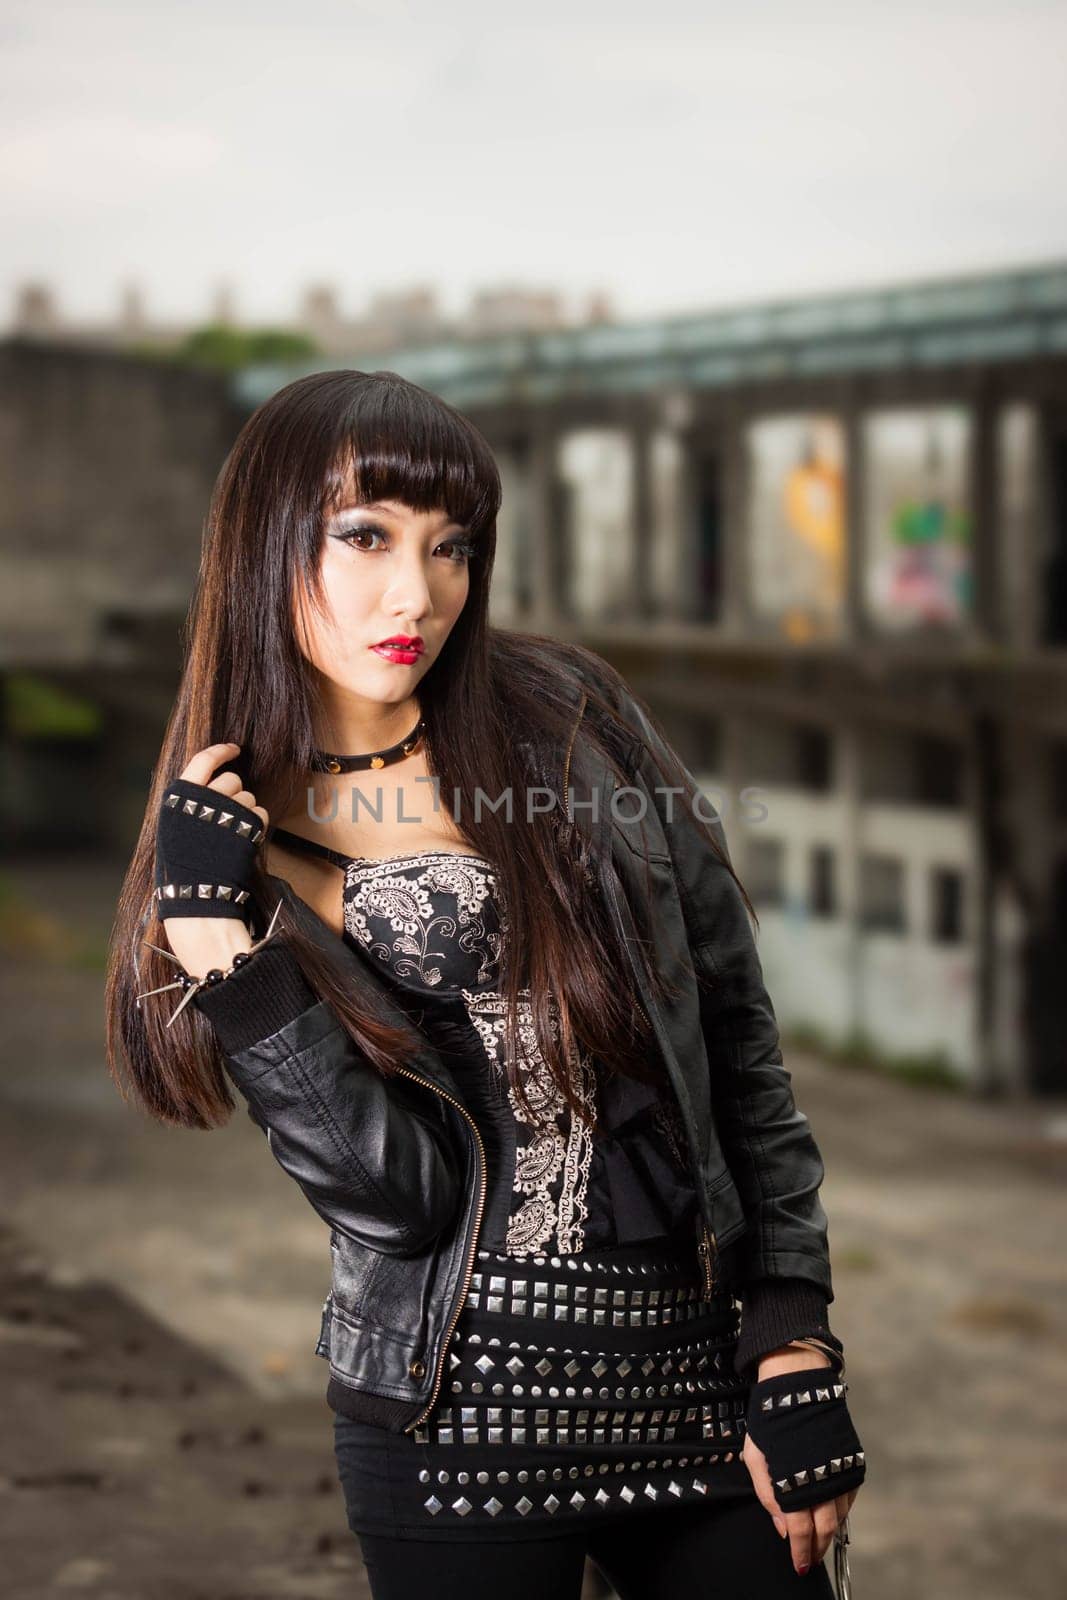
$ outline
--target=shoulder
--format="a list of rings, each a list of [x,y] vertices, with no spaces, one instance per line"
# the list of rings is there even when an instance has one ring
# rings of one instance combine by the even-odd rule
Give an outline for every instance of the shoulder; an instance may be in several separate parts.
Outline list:
[[[619,671],[603,657],[593,650],[574,641],[537,639],[538,656],[547,675],[558,679],[567,685],[571,699],[576,705],[584,693],[587,705],[595,709],[602,709],[639,725],[640,702]]]
[[[611,663],[593,650],[574,641],[535,634],[497,632],[491,643],[500,679],[510,689],[518,679],[536,695],[537,704],[544,709],[551,706],[567,712],[567,725],[573,727],[573,717],[580,709],[582,723],[591,726],[621,760],[635,759],[653,735],[648,708]]]

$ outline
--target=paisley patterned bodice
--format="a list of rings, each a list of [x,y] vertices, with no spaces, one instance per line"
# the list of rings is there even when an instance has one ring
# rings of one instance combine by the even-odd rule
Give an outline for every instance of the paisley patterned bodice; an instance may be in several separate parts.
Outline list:
[[[598,1117],[595,1133],[567,1104],[544,1064],[528,990],[520,990],[518,1009],[519,1070],[529,1112],[509,1084],[505,1067],[506,1007],[499,985],[508,932],[506,905],[493,865],[482,856],[429,848],[388,858],[352,857],[280,827],[272,835],[289,848],[327,859],[343,871],[344,940],[379,969],[407,1013],[440,1054],[483,1141],[487,1187],[480,1237],[484,1247],[508,1256],[575,1255],[603,1247],[691,1233],[697,1210],[682,1120],[675,1097],[667,1085],[639,1083],[582,1054],[571,1062],[571,1082],[588,1118]],[[551,997],[547,1006],[548,1025],[558,1040],[558,1007]]]
[[[480,1085],[470,1081],[469,1061],[462,1075],[484,1115],[475,1118],[499,1154],[513,1146],[513,1175],[503,1252],[515,1256],[551,1251],[570,1255],[582,1251],[593,1142],[584,1118],[573,1116],[543,1060],[531,1012],[529,990],[519,991],[519,1029],[525,1089],[533,1120],[508,1084],[505,1068],[505,1003],[499,985],[502,952],[508,931],[506,911],[492,865],[481,856],[429,850],[386,860],[350,858],[344,890],[345,936],[387,967],[394,982],[410,992],[449,996],[460,1003],[491,1070]],[[580,1057],[572,1063],[575,1083],[582,1105],[595,1106],[597,1075],[591,1062]],[[419,1014],[423,1027],[433,1036],[444,1016],[454,1025],[457,1013],[431,1004]],[[510,1137],[501,1138],[500,1111],[510,1107]]]

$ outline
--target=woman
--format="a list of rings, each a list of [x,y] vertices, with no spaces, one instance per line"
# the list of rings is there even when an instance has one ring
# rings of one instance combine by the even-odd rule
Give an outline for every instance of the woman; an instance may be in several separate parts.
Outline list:
[[[586,1555],[628,1597],[832,1593],[822,1561],[865,1476],[865,1460],[847,1412],[841,1345],[826,1324],[832,1294],[818,1150],[790,1089],[740,887],[719,824],[645,709],[603,659],[580,647],[490,627],[486,617],[501,485],[487,441],[448,404],[392,373],[317,373],[286,386],[250,417],[223,467],[210,509],[183,675],[116,921],[108,983],[110,1064],[160,1119],[214,1128],[232,1111],[234,1082],[274,1153],[330,1228],[333,1277],[317,1349],[328,1360],[339,1477],[376,1596],[578,1595]]]

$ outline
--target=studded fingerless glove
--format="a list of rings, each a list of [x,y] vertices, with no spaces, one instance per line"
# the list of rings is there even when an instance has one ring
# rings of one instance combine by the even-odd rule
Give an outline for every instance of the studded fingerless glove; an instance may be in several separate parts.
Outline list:
[[[766,1458],[777,1501],[783,1512],[810,1508],[860,1486],[866,1475],[865,1455],[849,1415],[845,1395],[849,1387],[832,1367],[819,1367],[779,1373],[751,1384],[745,1429]]]
[[[265,831],[259,815],[213,788],[178,777],[166,787],[158,821],[154,894],[160,919],[180,916],[229,917],[248,922],[255,857]]]

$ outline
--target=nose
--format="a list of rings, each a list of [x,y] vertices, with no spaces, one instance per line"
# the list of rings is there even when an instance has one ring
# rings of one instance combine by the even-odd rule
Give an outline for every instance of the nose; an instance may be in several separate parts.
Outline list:
[[[401,622],[410,622],[412,633],[418,632],[417,625],[420,620],[432,614],[433,608],[431,588],[423,565],[418,555],[413,553],[407,560],[399,563],[389,584],[384,598],[385,608]]]

